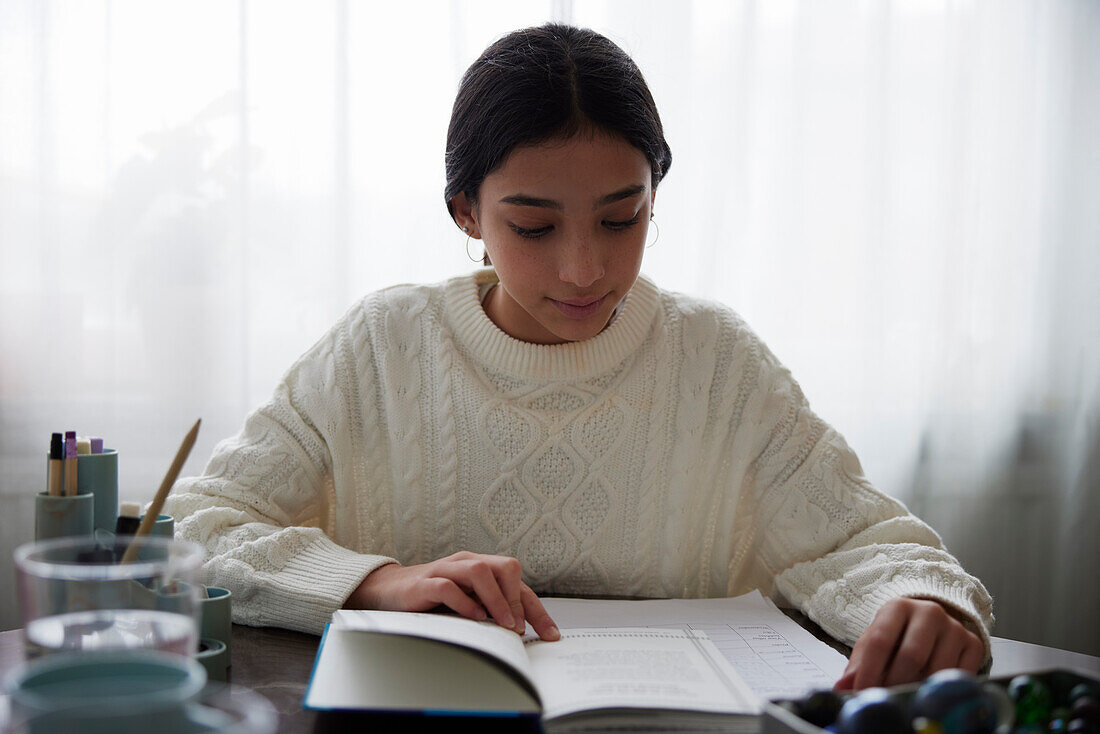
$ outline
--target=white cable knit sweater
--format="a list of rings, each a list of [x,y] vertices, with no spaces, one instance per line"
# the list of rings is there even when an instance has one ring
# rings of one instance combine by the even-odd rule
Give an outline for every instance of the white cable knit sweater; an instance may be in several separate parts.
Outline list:
[[[660,290],[641,276],[609,326],[590,341],[550,346],[520,342],[504,334],[485,316],[477,285],[495,277],[491,270],[430,286],[397,286],[366,296],[290,369],[269,403],[250,415],[240,435],[219,444],[203,476],[179,480],[165,510],[177,518],[177,534],[206,546],[205,582],[233,590],[235,622],[318,632],[367,574],[390,559],[413,565],[463,550],[514,556],[521,561],[527,583],[538,592],[664,597],[734,596],[756,588],[799,607],[835,638],[853,644],[885,601],[902,595],[938,599],[968,616],[989,650],[991,598],[978,580],[965,573],[932,530],[870,485],[842,437],[812,413],[795,380],[737,315],[723,306]]]

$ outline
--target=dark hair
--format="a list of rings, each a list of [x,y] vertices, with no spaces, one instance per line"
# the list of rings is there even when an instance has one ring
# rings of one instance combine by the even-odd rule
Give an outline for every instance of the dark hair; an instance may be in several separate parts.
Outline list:
[[[500,166],[515,147],[569,137],[588,130],[619,136],[642,152],[651,164],[651,185],[654,190],[671,166],[671,154],[655,103],[639,68],[619,46],[592,30],[552,23],[513,32],[492,43],[464,74],[454,104],[447,136],[445,201],[453,220],[452,198],[463,191],[473,206],[484,178]]]

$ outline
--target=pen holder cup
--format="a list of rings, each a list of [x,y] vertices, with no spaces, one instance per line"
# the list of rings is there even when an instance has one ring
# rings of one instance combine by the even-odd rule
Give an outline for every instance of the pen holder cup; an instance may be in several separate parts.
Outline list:
[[[206,586],[207,598],[200,600],[200,638],[221,641],[225,646],[225,662],[227,666],[231,664],[232,604],[232,593],[227,589],[218,587]]]
[[[162,538],[119,536],[105,542],[91,535],[31,543],[18,547],[14,553],[16,593],[24,630],[25,649],[28,658],[63,652],[147,648],[193,657],[197,648],[202,548],[193,543]],[[128,563],[118,563],[132,543],[140,560]],[[143,552],[151,558],[141,561]]]
[[[207,679],[205,669],[196,661],[182,656],[148,650],[91,651],[68,653],[29,662],[12,672],[5,682],[5,689],[10,691],[12,716],[18,727],[12,730],[36,734],[50,732],[80,732],[84,734],[123,734],[149,731],[153,720],[157,731],[203,731],[189,724],[189,705],[202,691]]]
[[[196,659],[205,669],[209,680],[213,681],[224,682],[228,681],[228,671],[229,663],[227,646],[221,640],[204,638],[200,640]]]
[[[156,537],[170,539],[174,538],[174,519],[171,515],[159,514],[149,533],[150,537]],[[151,546],[142,549],[139,553],[139,558],[143,560],[152,560],[156,558],[157,549]],[[139,519],[143,522],[145,516],[141,515]]]
[[[77,487],[79,493],[91,493],[94,497],[94,529],[114,532],[118,514],[118,452],[113,449],[105,449],[103,453],[81,455],[77,457],[78,467]]]
[[[90,494],[78,494],[74,496],[51,496],[45,493],[41,493],[36,496],[35,505],[35,540],[42,541],[74,536],[90,536],[94,530],[94,496]]]
[[[174,519],[171,515],[159,514],[150,531],[150,535],[156,537],[162,537],[171,539],[174,535]],[[141,515],[140,519],[144,520],[145,515]]]

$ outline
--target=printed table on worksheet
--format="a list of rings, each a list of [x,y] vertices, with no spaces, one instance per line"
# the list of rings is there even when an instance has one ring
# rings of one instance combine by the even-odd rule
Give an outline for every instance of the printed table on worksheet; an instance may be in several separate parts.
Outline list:
[[[764,624],[734,624],[689,623],[682,625],[651,625],[655,627],[683,627],[704,632],[755,693],[763,698],[776,698],[788,696],[793,687],[799,690],[830,688],[836,680],[770,625]]]
[[[845,657],[798,625],[758,592],[753,592],[740,597],[716,599],[680,599],[640,601],[544,598],[543,603],[560,628],[599,627],[642,627],[687,628],[705,632],[754,692],[761,697],[770,699],[799,697],[812,690],[831,688],[848,663]]]

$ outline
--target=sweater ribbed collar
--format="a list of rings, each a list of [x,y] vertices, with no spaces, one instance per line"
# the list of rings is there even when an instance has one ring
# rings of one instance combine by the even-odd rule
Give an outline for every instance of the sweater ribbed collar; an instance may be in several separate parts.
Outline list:
[[[534,344],[515,339],[501,330],[487,316],[478,297],[478,285],[487,282],[497,282],[495,270],[487,269],[446,281],[446,317],[458,341],[473,358],[486,367],[527,379],[582,378],[594,377],[611,370],[639,348],[652,327],[657,311],[659,290],[652,281],[641,274],[619,308],[613,320],[601,333],[588,340],[555,345]]]

